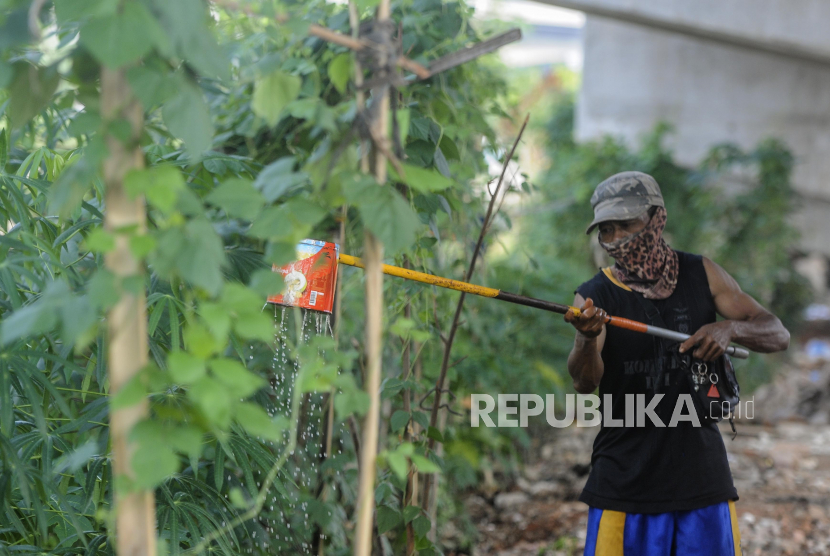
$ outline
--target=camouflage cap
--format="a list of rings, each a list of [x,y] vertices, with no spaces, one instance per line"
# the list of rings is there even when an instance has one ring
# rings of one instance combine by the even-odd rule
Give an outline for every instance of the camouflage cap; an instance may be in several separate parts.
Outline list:
[[[664,207],[661,191],[655,179],[647,174],[635,171],[628,171],[616,174],[606,179],[597,186],[591,198],[591,204],[594,210],[595,217],[586,230],[587,235],[600,223],[613,220],[627,220],[636,218],[643,214],[652,206]]]

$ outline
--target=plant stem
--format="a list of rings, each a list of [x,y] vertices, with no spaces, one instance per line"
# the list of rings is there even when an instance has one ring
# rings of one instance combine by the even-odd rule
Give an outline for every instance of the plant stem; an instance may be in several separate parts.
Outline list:
[[[491,197],[475,248],[463,281],[469,282],[474,271],[476,263],[480,253],[484,238],[490,226],[494,213],[495,204],[501,190],[509,163],[513,156],[529,120],[529,113],[524,120],[512,147],[504,162],[496,190]],[[462,292],[459,298],[449,333],[445,344],[441,368],[435,387],[434,396],[429,425],[431,427],[436,427],[442,396],[442,392],[449,366],[450,355],[454,340],[459,324],[465,298],[467,292]],[[431,486],[433,478],[431,474],[427,474],[424,481],[423,502],[423,508],[429,513],[431,501]],[[428,452],[434,448],[435,439],[431,437],[428,441]]]

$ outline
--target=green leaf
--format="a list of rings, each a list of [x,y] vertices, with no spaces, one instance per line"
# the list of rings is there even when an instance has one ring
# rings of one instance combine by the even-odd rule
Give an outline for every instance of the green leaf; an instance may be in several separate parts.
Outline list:
[[[281,71],[276,71],[255,81],[252,103],[252,109],[254,113],[260,116],[272,127],[276,125],[283,110],[288,104],[297,98],[301,87],[302,81],[299,77],[287,74]]]
[[[443,443],[444,441],[443,435],[441,433],[436,427],[428,427],[427,436],[428,438],[433,439],[439,442]]]
[[[237,508],[242,509],[246,509],[249,505],[245,497],[243,490],[238,487],[232,487],[229,493],[229,498],[232,504]]]
[[[422,428],[426,429],[429,425],[429,417],[422,411],[417,411],[417,410],[413,412],[413,418],[414,422],[418,423]]]
[[[60,81],[60,77],[56,67],[52,66],[46,68],[36,67],[26,62],[18,62],[13,65],[14,75],[8,90],[10,98],[6,113],[13,129],[18,128],[42,111],[50,101]]]
[[[266,385],[266,381],[261,377],[253,373],[246,368],[238,361],[224,358],[208,360],[208,365],[212,373],[220,382],[224,384],[230,393],[236,398],[247,398]]]
[[[352,55],[349,53],[341,53],[332,59],[328,66],[328,74],[332,83],[341,94],[345,93],[349,81],[352,73]]]
[[[106,16],[93,19],[81,28],[81,42],[101,63],[114,70],[137,60],[150,52],[157,45],[163,50],[169,47],[164,33],[153,16],[144,5],[137,1],[127,0],[121,4],[121,10]]]
[[[140,170],[133,170],[127,173],[124,184],[125,189],[133,198],[143,194],[151,204],[163,212],[168,213],[174,208],[178,195],[186,186],[180,170],[172,165],[163,165]]]
[[[215,33],[208,25],[209,15],[204,2],[200,0],[152,0],[161,15],[161,23],[170,38],[177,56],[187,61],[203,76],[225,79],[230,77],[230,66],[228,57],[216,42]]]
[[[384,245],[387,254],[391,255],[411,246],[421,225],[420,221],[407,202],[390,186],[380,186],[371,178],[357,174],[353,174],[350,179],[344,180],[344,192],[349,202],[357,206],[365,226],[376,235]]]
[[[407,524],[422,514],[420,506],[413,506],[411,505],[406,507],[403,511],[404,522]]]
[[[96,227],[87,235],[84,241],[87,250],[98,253],[107,253],[115,249],[115,237],[106,231],[101,227]]]
[[[383,534],[400,525],[402,521],[402,517],[399,511],[396,510],[385,505],[377,506],[377,520],[378,534]]]
[[[4,172],[8,160],[9,150],[9,140],[7,131],[4,127],[0,132],[0,172]],[[0,88],[4,87],[2,80],[3,62],[0,62]]]
[[[188,353],[179,351],[170,353],[167,360],[168,369],[174,381],[180,384],[190,384],[202,378],[206,372],[205,360]]]
[[[295,243],[307,235],[316,224],[325,217],[326,211],[307,200],[300,198],[294,198],[279,207],[270,207],[264,210],[257,218],[249,231],[250,235],[263,239],[276,240],[293,239]]]
[[[236,410],[236,420],[251,434],[262,438],[266,440],[277,441],[282,439],[283,430],[280,425],[268,416],[264,409],[257,405],[252,403],[240,403]]]
[[[229,426],[231,419],[231,408],[234,403],[233,395],[224,383],[206,376],[192,385],[186,395],[200,408],[202,413],[208,421],[223,429]]]
[[[132,66],[127,71],[127,77],[130,87],[143,106],[147,110],[164,103],[175,96],[182,81],[179,76],[145,66]]]
[[[111,393],[110,402],[110,406],[111,410],[123,409],[135,405],[145,399],[147,395],[146,387],[140,375],[135,375],[114,394]]]
[[[183,140],[189,157],[193,160],[197,159],[211,146],[214,130],[209,110],[201,91],[193,84],[185,82],[179,90],[179,94],[164,104],[162,114],[165,123],[172,134]]]
[[[433,473],[440,472],[440,468],[435,463],[423,456],[416,454],[412,454],[410,457],[413,463],[413,464],[417,466],[419,472],[424,473]]]
[[[419,538],[423,537],[431,530],[431,524],[430,519],[423,515],[420,516],[413,520],[413,527],[414,531]]]
[[[109,308],[116,304],[120,298],[120,293],[115,275],[105,268],[99,268],[87,284],[87,290],[91,301],[98,310],[104,310]]]
[[[187,326],[184,332],[184,337],[186,349],[192,354],[198,358],[205,359],[218,352],[224,347],[223,343],[218,342],[205,325],[198,322],[190,322]]]
[[[191,458],[198,458],[202,450],[203,432],[199,428],[189,425],[181,425],[183,426],[165,427],[165,442],[176,451],[183,453]]]
[[[252,220],[259,212],[265,203],[265,199],[254,187],[250,181],[242,178],[234,178],[225,182],[210,193],[205,200],[223,209],[229,216],[248,220]]]
[[[409,412],[401,410],[396,410],[393,414],[390,420],[391,431],[396,432],[404,428],[409,422],[411,416]]]
[[[233,327],[235,332],[241,337],[248,340],[259,340],[265,342],[272,342],[275,334],[273,320],[271,316],[264,313],[250,314],[243,318],[236,320]]]
[[[114,14],[118,8],[119,0],[54,0],[55,8],[58,19],[63,22],[70,21],[76,21],[83,18],[98,17]]]
[[[255,181],[254,186],[261,191],[263,195],[270,204],[285,196],[289,195],[302,188],[308,181],[308,175],[302,172],[294,172],[295,157],[282,157],[264,168],[259,174]]]
[[[146,489],[151,489],[160,484],[168,477],[178,471],[180,461],[171,448],[159,443],[136,449],[131,458],[132,468],[135,473],[135,484],[139,487]]]
[[[207,302],[203,302],[199,308],[199,314],[205,322],[217,341],[224,343],[231,326],[231,317],[226,308],[219,304]]]
[[[365,10],[376,7],[380,4],[380,0],[355,0],[356,7],[360,10]]]
[[[407,463],[406,456],[397,452],[391,452],[386,454],[386,458],[390,468],[401,480],[405,479],[407,475]]]
[[[145,233],[145,234],[131,236],[129,240],[129,247],[132,254],[138,259],[143,259],[155,249],[156,245],[156,241],[154,237]]]
[[[390,163],[390,173],[395,180],[405,183],[413,189],[422,193],[427,193],[439,191],[449,188],[453,185],[453,181],[444,176],[440,173],[435,171],[404,163],[403,168],[405,175],[404,179],[400,178],[395,169]]]
[[[264,298],[274,295],[279,294],[282,290],[284,286],[284,280],[281,274],[270,269],[259,269],[253,273],[250,285],[249,287]]]
[[[215,294],[221,286],[221,268],[225,263],[225,254],[221,239],[208,221],[201,219],[189,222],[186,226],[186,231],[190,240],[191,248],[184,251],[179,262],[179,269],[184,277],[193,283],[205,288],[209,293]]]

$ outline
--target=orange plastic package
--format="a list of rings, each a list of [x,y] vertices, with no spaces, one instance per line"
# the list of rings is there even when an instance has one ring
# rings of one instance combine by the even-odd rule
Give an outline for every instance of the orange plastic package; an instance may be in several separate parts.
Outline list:
[[[283,275],[285,284],[283,292],[278,295],[268,297],[268,302],[288,306],[294,306],[332,314],[337,276],[337,264],[339,252],[339,246],[335,243],[306,239],[297,244],[297,261],[281,267],[274,266],[274,271],[278,271]]]

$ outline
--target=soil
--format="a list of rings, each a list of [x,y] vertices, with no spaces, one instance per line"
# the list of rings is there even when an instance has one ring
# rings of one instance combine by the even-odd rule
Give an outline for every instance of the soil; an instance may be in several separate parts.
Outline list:
[[[737,506],[743,554],[747,556],[810,555],[830,555],[830,428],[805,420],[801,422],[790,421],[763,425],[754,420],[737,423],[739,433],[734,442],[728,422],[721,425],[735,484],[740,496]],[[472,553],[476,555],[523,556],[567,556],[582,555],[587,521],[587,506],[576,499],[587,478],[592,442],[599,429],[571,427],[567,429],[551,429],[550,438],[539,440],[528,455],[528,461],[518,476],[498,481],[510,486],[498,485],[493,481],[465,497],[465,506],[479,534]],[[441,541],[446,554],[461,554],[452,548],[457,527],[444,528]]]

